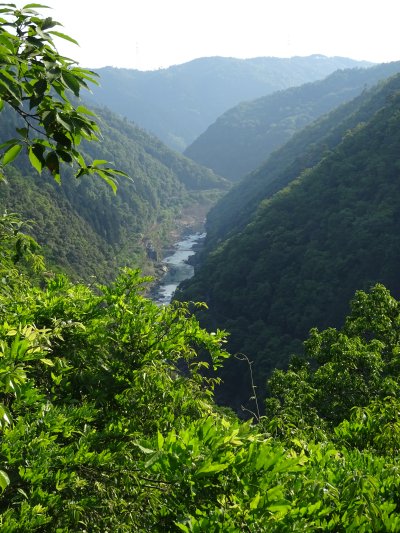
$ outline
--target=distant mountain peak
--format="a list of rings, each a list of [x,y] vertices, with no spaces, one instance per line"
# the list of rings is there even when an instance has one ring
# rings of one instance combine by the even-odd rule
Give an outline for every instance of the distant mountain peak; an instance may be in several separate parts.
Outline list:
[[[93,89],[92,103],[106,106],[151,132],[172,148],[182,151],[202,133],[225,111],[243,101],[257,98],[279,90],[324,78],[337,69],[361,66],[365,67],[366,63],[344,58],[326,58],[322,60],[317,56],[285,58],[261,57],[246,59],[218,56],[197,58],[186,63],[152,71],[144,71],[107,67],[96,70],[100,75],[100,86]]]

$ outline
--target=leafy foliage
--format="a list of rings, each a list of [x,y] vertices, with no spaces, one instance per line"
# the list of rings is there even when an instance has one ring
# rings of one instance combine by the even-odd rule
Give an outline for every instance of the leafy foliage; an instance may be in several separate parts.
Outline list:
[[[200,329],[196,320],[187,316],[187,308],[181,304],[161,309],[139,295],[142,282],[136,272],[124,272],[111,287],[99,287],[100,293],[96,294],[83,285],[72,286],[63,276],[48,280],[43,290],[30,285],[26,277],[24,285],[19,282],[19,274],[13,269],[2,292],[1,371],[2,403],[0,407],[2,426],[1,457],[8,465],[2,478],[2,486],[9,480],[13,486],[11,507],[3,515],[3,524],[16,525],[24,532],[36,527],[73,529],[83,524],[95,523],[99,531],[104,520],[110,520],[105,509],[110,505],[109,512],[131,516],[134,511],[127,502],[137,491],[137,474],[130,468],[141,449],[134,443],[137,437],[151,434],[163,423],[166,427],[179,427],[187,416],[195,417],[210,410],[206,381],[197,372],[203,364],[196,361],[197,349],[206,348],[217,367],[225,354],[220,348],[223,337],[219,334],[212,336]],[[2,223],[11,242],[13,235],[7,216]],[[122,476],[119,488],[109,486],[117,472]],[[3,268],[11,265],[9,254],[3,256]],[[181,373],[177,364],[185,364],[186,379]],[[111,511],[121,490],[120,506]],[[16,247],[20,236],[18,232],[13,240]],[[164,401],[165,405],[164,415],[159,411]],[[127,477],[121,474],[127,468]]]
[[[359,291],[351,303],[352,310],[341,330],[329,328],[322,332],[312,329],[308,340],[304,343],[305,349],[304,358],[294,358],[287,372],[276,370],[268,384],[272,395],[267,402],[271,410],[278,412],[287,419],[311,425],[317,420],[325,424],[335,425],[349,417],[354,406],[365,407],[378,400],[382,401],[390,395],[395,399],[399,393],[399,360],[400,340],[398,330],[400,319],[398,303],[384,286],[376,285],[369,294]]]
[[[285,401],[276,417],[262,418],[258,426],[238,420],[232,413],[218,409],[211,399],[215,379],[204,377],[201,355],[205,350],[213,367],[218,367],[227,356],[222,332],[206,333],[183,303],[159,308],[141,295],[144,280],[134,271],[123,271],[112,285],[93,288],[71,284],[65,276],[50,278],[38,273],[40,286],[33,282],[29,250],[24,264],[14,260],[22,229],[13,215],[1,218],[1,275],[8,274],[7,283],[0,284],[1,310],[0,343],[0,523],[3,531],[148,531],[321,531],[397,531],[400,524],[397,427],[398,403],[396,389],[388,400],[371,391],[368,404],[340,413],[341,405],[335,404],[338,426],[315,416],[315,407],[304,401],[302,419],[295,419],[297,406]],[[390,363],[389,353],[397,354],[398,342],[394,321],[398,318],[399,304],[380,285],[370,294],[358,293],[345,328],[349,339],[363,338],[365,344],[379,343],[389,365],[374,388],[384,393],[390,372],[392,383],[399,383],[398,365]],[[338,351],[330,329],[320,334],[327,353]],[[351,389],[343,388],[343,401],[351,393]],[[318,395],[318,384],[315,380],[309,384]],[[321,368],[327,364],[320,349]],[[291,375],[279,374],[282,384]],[[315,332],[308,343],[316,347]],[[360,361],[365,352],[360,344]]]
[[[60,181],[60,167],[62,163],[77,165],[77,177],[88,174],[98,174],[115,190],[115,175],[126,175],[120,171],[104,166],[108,161],[93,161],[88,165],[78,149],[81,139],[98,140],[100,131],[92,112],[82,105],[73,106],[69,93],[79,98],[81,89],[88,89],[88,83],[96,83],[96,73],[78,67],[74,61],[59,55],[54,44],[54,37],[62,38],[77,44],[75,40],[55,29],[59,24],[50,17],[42,18],[35,8],[47,8],[39,4],[29,4],[18,10],[14,4],[1,4],[0,35],[1,39],[0,56],[0,112],[7,103],[23,120],[23,127],[17,128],[18,137],[9,139],[0,146],[3,151],[1,161],[3,168],[16,158],[24,147],[28,154],[31,165],[40,173],[45,168],[53,175],[56,181]]]

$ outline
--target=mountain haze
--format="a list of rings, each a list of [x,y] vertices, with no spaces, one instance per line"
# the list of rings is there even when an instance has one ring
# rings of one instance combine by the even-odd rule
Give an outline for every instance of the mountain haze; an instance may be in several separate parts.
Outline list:
[[[241,103],[226,112],[221,116],[184,151],[185,155],[231,180],[236,181],[259,166],[276,149],[283,145],[295,132],[300,130],[320,116],[332,110],[340,104],[350,100],[369,87],[373,86],[380,80],[400,71],[400,62],[377,65],[371,68],[338,70],[324,79],[280,91],[255,100]]]
[[[324,56],[316,55],[308,57],[278,58],[268,57],[245,59],[214,57],[197,59],[184,64],[154,71],[143,71],[107,67],[97,70],[102,84],[93,89],[92,103],[106,106],[151,132],[172,148],[182,151],[225,111],[242,101],[257,98],[275,91],[323,78],[338,69],[369,66],[370,63],[338,57],[329,58]]]
[[[391,84],[383,81],[375,87],[322,117],[296,134],[283,146],[271,154],[267,161],[256,170],[248,174],[225,195],[219,201],[210,211],[207,218],[207,232],[206,247],[211,249],[234,233],[238,232],[250,222],[262,200],[269,198],[296,178],[304,171],[312,167],[332,149],[336,147],[347,131],[353,129],[361,121],[369,120],[374,113],[384,106],[391,91]]]

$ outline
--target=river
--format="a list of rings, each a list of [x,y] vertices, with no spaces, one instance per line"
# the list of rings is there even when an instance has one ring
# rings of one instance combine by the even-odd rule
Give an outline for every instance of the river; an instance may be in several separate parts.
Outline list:
[[[159,304],[169,304],[176,289],[181,282],[192,277],[194,273],[194,267],[188,263],[188,258],[195,254],[195,249],[201,240],[205,238],[206,234],[198,232],[186,236],[175,244],[175,251],[163,259],[162,263],[167,269],[166,273],[161,279],[157,287],[152,292],[152,300]]]

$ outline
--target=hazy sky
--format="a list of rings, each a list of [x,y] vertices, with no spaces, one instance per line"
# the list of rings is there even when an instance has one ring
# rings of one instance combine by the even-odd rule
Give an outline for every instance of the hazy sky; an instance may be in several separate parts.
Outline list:
[[[400,60],[400,43],[399,34],[400,0],[47,0],[42,1],[52,8],[51,16],[63,24],[64,31],[79,41],[80,47],[59,45],[60,52],[79,61],[81,66],[94,68],[107,65],[147,70],[167,67],[174,64],[179,64],[198,57],[219,56],[244,58],[262,56],[290,57],[296,55],[304,56],[312,54],[335,55],[380,62]]]

